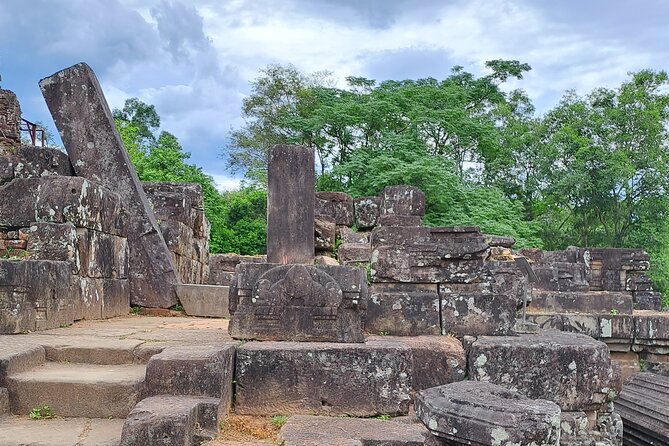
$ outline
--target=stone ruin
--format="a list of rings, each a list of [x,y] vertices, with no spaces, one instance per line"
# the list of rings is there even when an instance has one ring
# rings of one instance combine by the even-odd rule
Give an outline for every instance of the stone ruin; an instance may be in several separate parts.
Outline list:
[[[513,251],[513,239],[484,234],[476,227],[422,227],[426,199],[419,189],[407,186],[388,186],[380,196],[354,199],[343,193],[314,193],[314,151],[300,146],[276,146],[270,149],[268,196],[268,258],[231,255],[207,256],[208,227],[199,190],[191,185],[140,184],[123,148],[94,73],[82,63],[43,80],[40,84],[70,157],[56,150],[12,145],[0,154],[0,243],[13,258],[0,260],[0,332],[11,333],[56,327],[83,318],[104,318],[128,313],[129,304],[167,308],[180,299],[189,314],[232,317],[229,324],[230,343],[150,351],[142,388],[126,413],[120,445],[197,444],[212,436],[221,419],[231,412],[243,415],[293,415],[279,434],[284,446],[345,444],[350,445],[622,445],[624,432],[626,444],[665,444],[669,439],[666,408],[669,382],[658,374],[635,374],[621,392],[622,376],[632,375],[629,354],[661,374],[669,340],[669,316],[657,310],[658,298],[647,277],[648,258],[639,250],[573,249],[561,252]],[[0,393],[16,408],[17,383],[6,360],[0,354]],[[393,421],[337,419],[341,417],[408,416],[412,406],[423,425]],[[644,408],[644,398],[656,398],[654,403]],[[220,310],[215,315],[205,301]],[[521,314],[527,325],[516,324]]]

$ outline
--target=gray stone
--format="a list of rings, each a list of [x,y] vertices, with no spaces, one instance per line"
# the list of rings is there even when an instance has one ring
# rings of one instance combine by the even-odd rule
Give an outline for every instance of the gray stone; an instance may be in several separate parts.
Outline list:
[[[54,328],[72,323],[74,319],[74,300],[70,282],[71,268],[69,262],[55,261],[25,260],[0,260],[0,333],[16,333]]]
[[[147,398],[141,401],[126,418],[122,432],[120,446],[160,445],[171,446],[195,445],[215,437],[218,429],[218,399],[209,397],[181,396],[172,396],[162,395]]]
[[[335,247],[336,231],[336,226],[335,221],[331,216],[319,214],[315,218],[314,224],[315,240],[315,249],[321,251],[333,251]]]
[[[631,314],[633,307],[632,296],[628,293],[603,291],[577,292],[579,291],[561,291],[535,290],[532,295],[532,302],[527,311],[542,313],[547,313],[551,312],[560,313],[588,313],[611,314]]]
[[[355,220],[356,224],[359,229],[370,229],[377,225],[378,218],[380,214],[381,198],[376,196],[372,197],[364,197],[356,199],[354,201]]]
[[[441,302],[441,315],[442,333],[460,336],[465,335],[505,335],[513,333],[516,317],[517,296],[510,294],[496,294],[491,291],[491,286],[485,282],[464,284],[452,283],[443,283],[439,285],[439,294]]]
[[[411,371],[412,361],[410,348],[402,343],[384,340],[371,340],[363,344],[276,342],[247,342],[237,349],[236,376],[235,413],[254,415],[283,414],[309,414],[365,416],[375,416],[380,414],[403,415],[408,412],[412,382]]]
[[[539,281],[535,284],[535,288],[546,290],[559,291],[587,291],[589,287],[586,274],[586,268],[585,264],[579,263],[555,262],[545,265],[540,264],[533,265],[533,269]]]
[[[21,108],[16,96],[11,90],[0,89],[0,153],[11,150],[20,144]]]
[[[167,347],[160,353],[151,357],[146,367],[146,390],[148,396],[161,395],[182,395],[215,397],[220,400],[223,412],[227,412],[232,404],[233,390],[232,385],[234,377],[235,343],[229,343],[218,346],[208,345],[199,346]]]
[[[356,267],[336,266],[275,265],[269,264],[241,264],[237,266],[236,281],[230,288],[230,311],[233,315],[229,328],[232,337],[238,339],[349,342],[363,342],[362,328],[364,312],[367,302],[367,282],[364,271]]]
[[[297,415],[289,418],[279,434],[278,440],[285,446],[369,446],[373,445],[396,446],[423,446],[424,437],[427,432],[420,424],[411,424],[373,419],[339,418],[320,416],[311,416]]]
[[[507,236],[490,235],[486,235],[486,237],[490,246],[502,247],[507,248],[511,248],[515,245],[516,241],[513,237]]]
[[[634,338],[633,351],[646,351],[652,353],[665,354],[669,354],[669,312],[664,312],[642,311],[636,311],[633,317],[634,328],[633,334]]]
[[[437,284],[413,284],[375,283],[370,288],[370,293],[365,324],[365,331],[372,333],[382,333],[401,336],[432,335],[441,335],[440,314],[440,301]]]
[[[468,370],[471,379],[490,382],[512,388],[533,399],[545,399],[555,402],[565,411],[581,411],[596,410],[606,403],[614,386],[613,373],[609,352],[605,344],[585,335],[552,331],[545,331],[538,334],[495,337],[481,336],[472,345],[469,353]]]
[[[232,283],[233,275],[234,277],[234,272],[220,271],[212,272],[210,268],[210,271],[208,281],[209,285],[228,286]],[[178,287],[177,290],[178,293]]]
[[[418,187],[401,185],[399,186],[387,186],[382,193],[381,215],[385,214],[404,215],[423,216],[425,213],[425,195]]]
[[[342,243],[337,250],[337,257],[342,264],[365,262],[369,262],[371,258],[371,249],[369,243]]]
[[[65,176],[73,176],[74,172],[71,165],[67,154],[55,148],[21,145],[12,151],[0,156],[0,184],[9,181],[14,178],[23,178],[40,177],[60,175]]]
[[[537,314],[531,313],[526,316],[528,320],[537,324],[542,329],[553,329],[568,332],[585,334],[597,339],[600,333],[600,328],[598,315],[584,314]]]
[[[212,274],[218,271],[233,272],[234,274],[236,266],[240,263],[267,263],[267,257],[263,255],[255,256],[245,256],[237,254],[216,254],[210,256],[209,263],[210,261],[210,270]]]
[[[312,264],[314,255],[314,218],[315,188],[314,155],[313,149],[302,146],[276,145],[269,148],[268,159],[267,243],[267,259],[268,263],[285,264],[297,263]]]
[[[351,228],[347,227],[340,227],[338,230],[339,238],[343,244],[352,243],[360,243],[369,244],[369,240],[368,233],[364,232],[354,232]]]
[[[625,384],[619,398],[615,403],[615,409],[621,416],[624,426],[624,441],[626,445],[662,445],[669,444],[669,413],[667,409],[669,405],[669,378],[649,373],[638,373],[629,379]]]
[[[186,312],[189,316],[218,317],[226,318],[230,316],[229,307],[229,286],[188,284],[181,284],[176,286],[177,295]]]
[[[346,226],[351,227],[354,222],[354,203],[351,196],[342,192],[317,192],[315,195],[316,214],[321,214],[331,217],[337,226]]]
[[[517,265],[516,262],[506,261],[501,261],[489,260],[486,264],[490,271],[490,273],[494,280],[492,284],[492,291],[496,294],[509,294],[515,296],[517,300],[517,307],[522,309],[525,298],[527,298],[529,304],[532,300],[532,293],[529,291],[531,286],[528,281],[528,278]]]
[[[177,300],[173,285],[179,281],[174,263],[157,224],[149,203],[117,130],[100,86],[92,70],[85,64],[77,64],[40,81],[40,87],[50,110],[77,175],[97,182],[110,189],[118,192],[124,207],[128,210],[131,302],[136,305],[167,308],[175,304]]]
[[[422,222],[422,218],[420,216],[410,215],[401,215],[387,214],[383,214],[379,216],[378,222],[378,226],[382,226],[391,227],[395,226],[400,227],[417,227],[421,226]]]
[[[530,446],[558,446],[560,442],[560,408],[551,401],[529,399],[520,393],[494,384],[465,381],[437,387],[421,391],[416,398],[416,415],[438,440],[435,444],[487,445],[492,446],[507,445]]]

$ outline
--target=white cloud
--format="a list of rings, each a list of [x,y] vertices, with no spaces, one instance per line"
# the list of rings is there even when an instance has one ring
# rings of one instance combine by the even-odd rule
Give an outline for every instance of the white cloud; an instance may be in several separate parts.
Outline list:
[[[229,191],[238,189],[240,186],[242,181],[241,179],[219,174],[213,174],[208,172],[204,172],[208,175],[212,176],[216,184],[217,189],[221,192]]]

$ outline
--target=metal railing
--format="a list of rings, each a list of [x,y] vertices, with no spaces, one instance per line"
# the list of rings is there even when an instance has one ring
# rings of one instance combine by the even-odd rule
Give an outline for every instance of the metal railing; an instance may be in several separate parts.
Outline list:
[[[44,128],[23,118],[21,120],[21,132],[27,132],[34,147],[36,144],[37,138],[39,133],[41,139],[41,146],[45,148],[45,141],[46,137]]]

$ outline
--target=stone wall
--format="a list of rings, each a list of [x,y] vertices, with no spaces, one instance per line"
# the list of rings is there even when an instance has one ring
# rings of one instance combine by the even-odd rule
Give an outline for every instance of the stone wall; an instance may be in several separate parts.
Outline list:
[[[0,89],[0,154],[12,149],[20,144],[21,109],[19,103],[15,94],[8,90]]]
[[[209,257],[209,271],[210,271],[208,284],[213,285],[229,286],[234,275],[236,266],[241,263],[266,263],[267,257],[263,255],[257,256],[247,256],[236,254],[214,254]]]
[[[209,245],[210,225],[204,214],[204,202],[201,188],[199,184],[183,183],[155,182],[157,183],[143,183],[143,187],[152,206],[160,229],[174,260],[179,274],[183,283],[202,284],[209,283]]]

